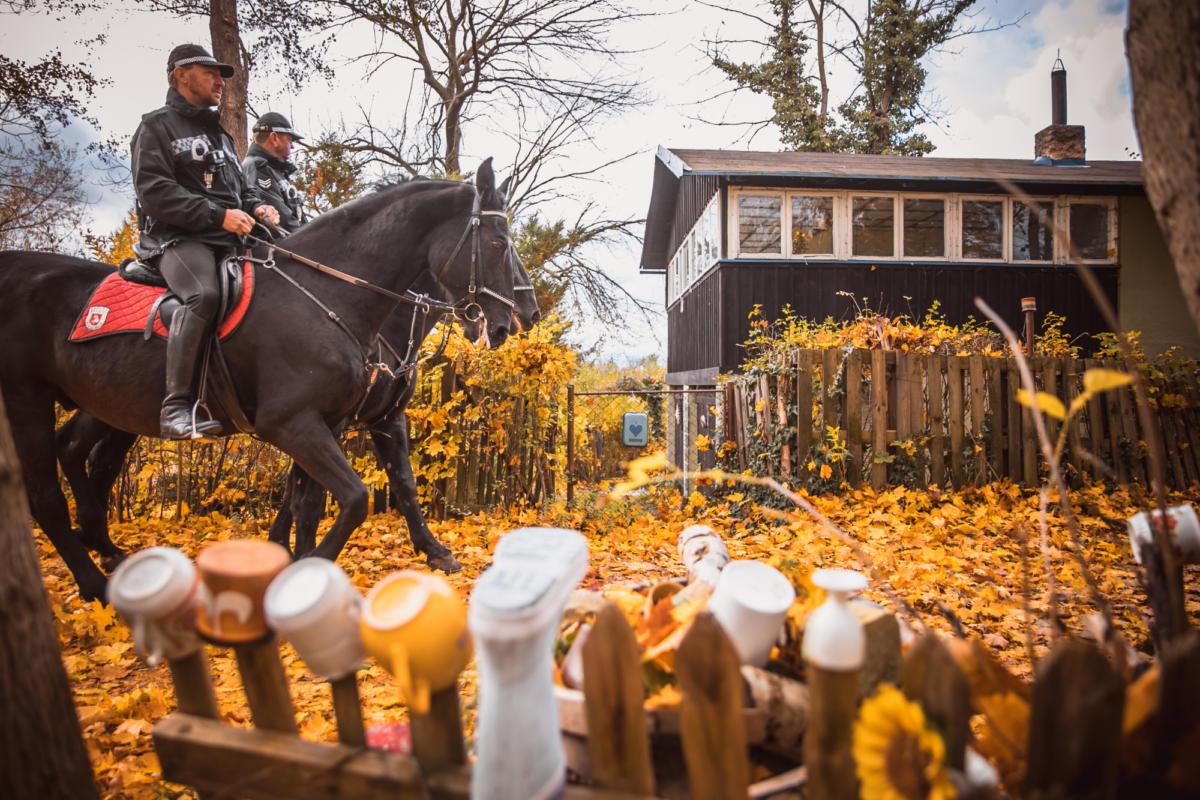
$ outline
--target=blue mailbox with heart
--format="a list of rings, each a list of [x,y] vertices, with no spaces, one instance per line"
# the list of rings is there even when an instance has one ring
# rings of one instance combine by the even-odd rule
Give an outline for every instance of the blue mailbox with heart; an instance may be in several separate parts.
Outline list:
[[[648,417],[646,413],[638,412],[624,412],[623,417],[622,444],[626,446],[643,447],[648,444]]]

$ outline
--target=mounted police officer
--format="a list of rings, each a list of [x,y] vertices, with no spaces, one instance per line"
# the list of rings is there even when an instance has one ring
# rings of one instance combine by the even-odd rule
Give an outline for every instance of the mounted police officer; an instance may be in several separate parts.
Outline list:
[[[251,231],[257,217],[277,224],[278,214],[253,187],[245,185],[231,137],[221,126],[215,107],[219,104],[225,79],[235,74],[232,66],[218,62],[200,45],[186,44],[172,49],[167,64],[169,88],[164,106],[143,116],[132,142],[132,170],[137,199],[140,235],[137,252],[140,259],[154,263],[184,305],[173,315],[167,344],[166,393],[160,417],[161,436],[170,439],[187,439],[220,432],[220,422],[195,420],[193,386],[199,361],[210,330],[216,324],[220,301],[219,264],[238,243],[238,237]]]
[[[307,221],[301,197],[289,180],[297,167],[288,160],[294,143],[304,140],[292,127],[287,118],[276,112],[268,112],[257,120],[252,129],[254,141],[242,163],[242,170],[246,185],[255,188],[262,198],[278,211],[280,220],[279,225],[289,233],[294,232]]]

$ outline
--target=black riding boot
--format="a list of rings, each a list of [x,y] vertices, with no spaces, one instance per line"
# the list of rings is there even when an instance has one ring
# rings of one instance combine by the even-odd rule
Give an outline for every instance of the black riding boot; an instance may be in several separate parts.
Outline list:
[[[192,390],[193,382],[205,342],[207,323],[184,306],[176,310],[168,333],[166,375],[166,394],[160,416],[161,437],[165,439],[191,439],[202,434],[220,434],[221,424],[215,420],[198,421],[193,425],[193,406],[195,401]]]

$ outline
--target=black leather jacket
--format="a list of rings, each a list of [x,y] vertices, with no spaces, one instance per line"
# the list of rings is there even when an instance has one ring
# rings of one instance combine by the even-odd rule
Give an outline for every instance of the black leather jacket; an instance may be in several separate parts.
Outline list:
[[[290,175],[296,171],[295,165],[272,155],[255,142],[250,148],[242,164],[243,177],[246,185],[255,189],[265,202],[276,208],[280,217],[279,225],[290,233],[295,231],[308,220],[305,214],[301,197],[290,181]]]
[[[238,238],[221,227],[226,209],[239,208],[249,213],[264,202],[254,187],[245,185],[231,137],[220,125],[218,112],[191,105],[175,89],[169,89],[164,106],[143,116],[131,144],[132,166],[141,238],[137,249],[140,257],[152,258],[176,240],[196,240],[223,247],[236,246]]]

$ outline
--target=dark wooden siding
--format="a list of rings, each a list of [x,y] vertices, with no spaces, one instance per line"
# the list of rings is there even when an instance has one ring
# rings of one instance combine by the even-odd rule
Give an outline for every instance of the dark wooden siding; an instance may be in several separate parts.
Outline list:
[[[712,175],[695,175],[685,174],[680,180],[674,218],[672,224],[668,249],[668,261],[696,222],[711,199],[718,192],[720,177]]]
[[[950,322],[957,324],[972,316],[980,320],[983,315],[974,307],[974,297],[981,296],[1019,330],[1021,297],[1034,296],[1038,301],[1038,327],[1048,309],[1065,316],[1071,334],[1094,333],[1108,330],[1073,268],[919,263],[816,262],[812,263],[725,261],[688,294],[684,305],[677,304],[668,311],[668,372],[718,367],[723,373],[738,368],[749,328],[747,313],[758,303],[768,319],[776,319],[787,303],[802,317],[848,319],[857,313],[853,299],[837,293],[849,292],[861,307],[866,302],[873,310],[892,316],[905,313],[920,317],[935,299]],[[1112,303],[1117,304],[1118,266],[1104,266],[1093,269]]]
[[[667,373],[677,373],[716,367],[720,363],[722,336],[721,276],[719,268],[711,271],[689,290],[683,298],[668,309],[668,346]]]

